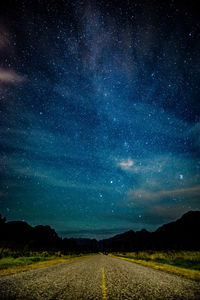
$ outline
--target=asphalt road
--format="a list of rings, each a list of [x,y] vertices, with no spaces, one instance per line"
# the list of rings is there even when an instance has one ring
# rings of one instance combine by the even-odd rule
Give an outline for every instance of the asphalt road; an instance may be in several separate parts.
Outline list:
[[[105,300],[112,299],[168,299],[166,300],[175,299],[200,299],[200,284],[196,282],[173,275],[116,258],[102,255],[93,256],[55,265],[41,269],[37,269],[7,276],[0,277],[0,299],[21,299],[25,300],[34,299],[34,300],[41,299],[45,300],[52,299],[101,299]]]

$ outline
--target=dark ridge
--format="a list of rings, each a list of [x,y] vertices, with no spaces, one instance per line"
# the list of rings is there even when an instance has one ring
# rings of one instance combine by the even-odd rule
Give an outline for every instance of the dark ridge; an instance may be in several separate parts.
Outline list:
[[[164,225],[160,227],[154,232],[151,233],[144,229],[138,232],[130,231],[124,233],[105,240],[100,241],[101,249],[107,252],[126,251],[153,250],[200,250],[200,211],[190,211],[185,214],[179,219],[173,222]]]
[[[144,250],[200,250],[200,211],[189,211],[176,221],[166,224],[160,227],[154,232],[149,232],[145,229],[136,232],[132,230],[126,232],[98,242],[94,239],[75,238],[60,238],[55,231],[49,226],[40,225],[33,227],[25,222],[19,221],[6,222],[6,219],[0,216],[0,248],[9,248],[18,250],[22,253],[29,251],[53,251],[51,252],[60,251],[64,254],[73,253],[94,253],[99,251],[106,252],[124,252]]]

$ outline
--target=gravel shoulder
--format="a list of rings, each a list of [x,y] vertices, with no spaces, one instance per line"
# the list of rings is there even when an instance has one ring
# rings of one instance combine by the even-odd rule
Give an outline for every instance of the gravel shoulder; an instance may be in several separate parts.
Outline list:
[[[6,276],[0,278],[0,299],[32,299],[37,300],[42,299],[103,299],[102,288],[102,268],[104,268],[105,275],[106,295],[107,299],[190,299],[200,299],[200,284],[194,281],[189,280],[173,275],[136,264],[131,262],[120,260],[120,259],[99,254],[99,255],[89,257],[73,261],[58,264],[48,267]]]

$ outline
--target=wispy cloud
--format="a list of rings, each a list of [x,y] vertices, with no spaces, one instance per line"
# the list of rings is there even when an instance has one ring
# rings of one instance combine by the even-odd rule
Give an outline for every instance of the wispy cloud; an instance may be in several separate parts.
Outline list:
[[[163,155],[152,155],[152,156],[142,160],[134,159],[134,163],[130,170],[131,175],[136,179],[134,184],[127,192],[126,197],[122,200],[121,205],[129,209],[132,213],[131,217],[134,221],[135,217],[140,224],[161,224],[177,218],[187,211],[192,209],[194,210],[199,208],[200,185],[199,184],[200,180],[198,159],[185,154],[176,155],[168,153]],[[137,219],[138,215],[142,216],[138,219]]]
[[[127,170],[131,170],[132,166],[133,168],[134,162],[131,158],[127,158],[129,159],[123,159],[119,162],[116,164],[120,167],[122,168],[120,169]]]
[[[12,84],[15,84],[23,82],[25,79],[25,78],[19,75],[13,70],[4,69],[0,69],[0,82]]]
[[[94,192],[105,191],[103,192],[113,191],[113,188],[109,186],[105,185],[95,184],[84,184],[86,183],[80,181],[76,182],[74,181],[76,180],[69,180],[66,175],[63,171],[62,169],[58,170],[52,170],[52,168],[45,166],[39,168],[36,164],[34,168],[26,167],[22,167],[20,163],[16,160],[15,159],[11,159],[9,164],[8,165],[10,169],[14,174],[22,176],[25,178],[29,178],[33,180],[42,182],[49,185],[50,186],[56,188],[70,189],[77,190],[83,190],[87,189],[89,191],[96,191]],[[119,189],[115,189],[115,193],[120,193]],[[0,196],[1,198],[1,193]]]
[[[128,193],[128,197],[129,201],[133,201],[133,204],[139,204],[141,205],[153,203],[157,202],[159,200],[169,198],[183,197],[186,198],[194,198],[199,197],[200,193],[200,185],[196,185],[198,186],[189,187],[174,189],[165,190],[151,191],[141,189],[131,190]]]
[[[152,180],[152,175],[157,176],[159,176],[168,170],[174,170],[174,167],[176,164],[177,172],[184,171],[188,168],[188,164],[192,164],[189,158],[183,155],[175,155],[169,154],[155,155],[155,154],[146,158],[142,158],[140,159],[136,158],[132,158],[117,160],[117,166],[118,166],[124,170],[128,170],[137,175],[143,177],[148,178],[151,174],[151,178]]]

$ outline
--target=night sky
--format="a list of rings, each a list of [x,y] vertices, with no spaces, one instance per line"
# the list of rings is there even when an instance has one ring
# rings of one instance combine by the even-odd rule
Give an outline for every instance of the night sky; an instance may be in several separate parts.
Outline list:
[[[9,220],[23,220],[34,226],[39,224],[50,225],[63,237],[88,237],[102,239],[131,229],[138,230],[143,228],[154,230],[160,225],[178,218],[187,211],[200,209],[200,18],[197,1],[187,1],[187,5],[176,1],[60,1],[2,1],[0,5],[0,198],[0,213]]]

